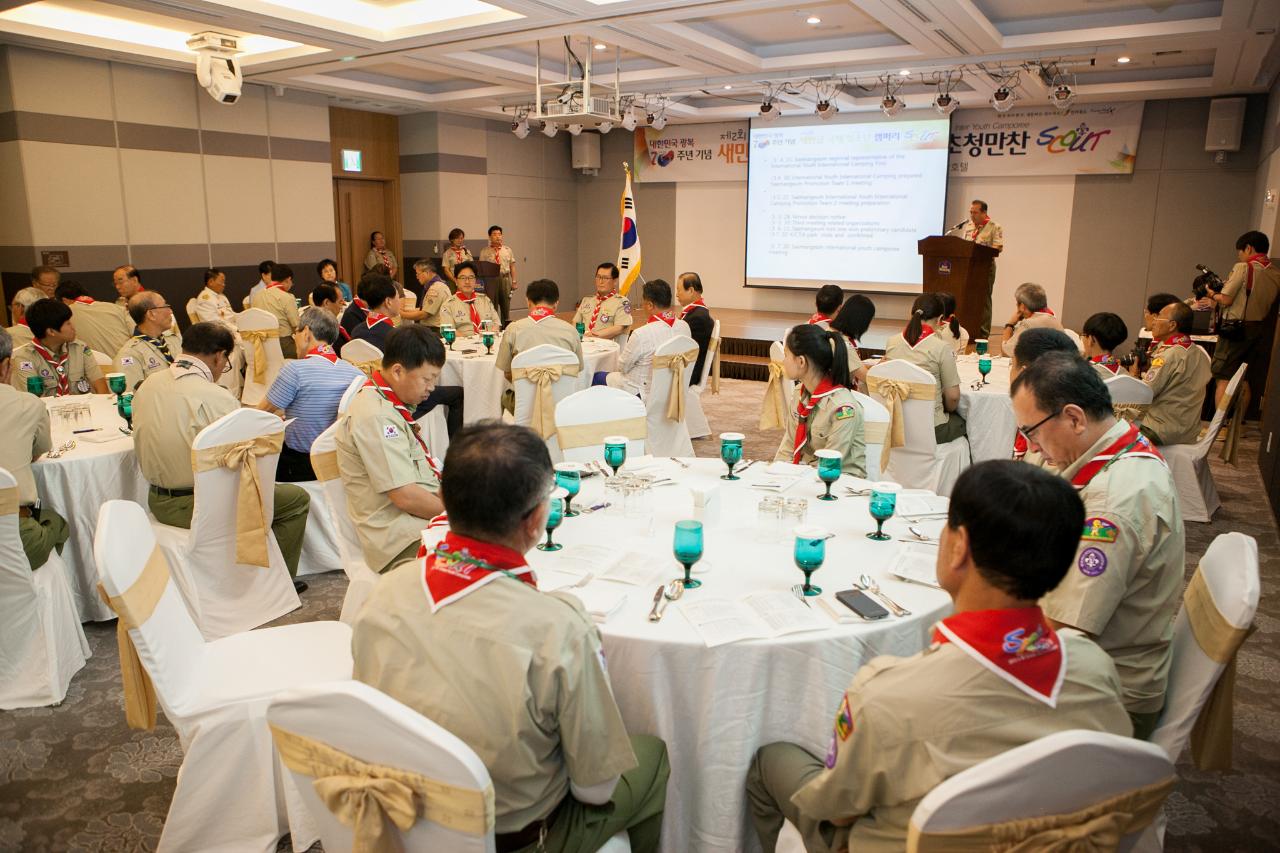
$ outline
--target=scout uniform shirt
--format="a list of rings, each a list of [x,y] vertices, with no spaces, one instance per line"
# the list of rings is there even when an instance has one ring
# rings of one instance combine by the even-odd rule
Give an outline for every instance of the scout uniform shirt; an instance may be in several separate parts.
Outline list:
[[[511,273],[511,266],[514,260],[514,256],[510,247],[505,244],[496,250],[490,245],[486,245],[480,252],[479,261],[498,264],[500,275],[504,277],[509,277]]]
[[[1061,474],[1076,486],[1085,505],[1086,518],[1076,557],[1061,584],[1040,601],[1047,617],[1089,633],[1113,657],[1119,675],[1126,709],[1136,714],[1160,711],[1164,702],[1174,618],[1183,590],[1185,555],[1184,530],[1171,474],[1163,460],[1130,423],[1121,420]]]
[[[514,356],[533,347],[549,343],[575,354],[580,368],[584,366],[582,344],[574,327],[554,316],[550,308],[536,307],[530,310],[530,316],[513,322],[504,332],[496,353],[496,368],[504,372],[511,370],[511,362]]]
[[[135,448],[142,473],[149,484],[168,489],[187,489],[195,486],[191,448],[196,435],[208,425],[239,408],[239,401],[226,389],[214,383],[208,367],[198,360],[180,356],[168,369],[156,373],[140,386],[133,399],[133,424]]]
[[[1063,327],[1059,319],[1048,309],[1033,313],[1030,317],[1019,320],[1014,326],[1012,333],[1005,339],[1001,341],[1001,353],[1007,357],[1013,357],[1019,336],[1025,330],[1035,328],[1049,328],[1062,331]]]
[[[62,353],[61,370],[57,359],[58,353],[51,353],[34,340],[13,350],[11,381],[13,387],[25,393],[27,389],[27,379],[31,376],[40,376],[44,381],[44,392],[42,396],[49,397],[92,393],[92,383],[103,378],[102,370],[97,364],[90,349],[78,340],[68,343]],[[65,390],[59,390],[59,374],[65,377]],[[49,355],[42,354],[41,349]]]
[[[0,467],[10,471],[17,483],[19,505],[31,506],[37,501],[38,495],[31,468],[32,460],[51,449],[50,418],[46,405],[32,395],[9,386],[0,385],[0,434],[5,437],[0,443]]]
[[[447,282],[438,277],[429,283],[423,298],[421,309],[425,312],[425,316],[418,321],[422,324],[437,328],[444,322],[443,305],[448,301],[452,294]]]
[[[474,293],[474,302],[464,301],[461,292],[452,295],[444,302],[440,310],[440,322],[454,325],[458,337],[465,337],[478,334],[479,323],[485,319],[491,320],[496,330],[500,323],[500,317],[490,298],[484,294]]]
[[[979,226],[975,225],[972,220],[967,222],[961,237],[968,241],[998,249],[1003,247],[1003,238],[1002,227],[989,217]]]
[[[1196,346],[1187,334],[1175,334],[1157,344],[1151,354],[1151,366],[1141,378],[1152,388],[1153,400],[1141,423],[1156,434],[1162,444],[1190,444],[1198,440],[1200,429],[1200,415],[1207,387],[1211,377],[1211,364],[1205,353]]]
[[[235,313],[228,298],[222,293],[217,293],[206,286],[197,297],[194,308],[197,319],[201,322],[219,322],[235,331],[236,327],[234,319]]]
[[[31,341],[33,337],[29,326],[22,322],[20,322],[6,329],[11,338],[13,347],[15,348]]]
[[[943,403],[943,391],[949,387],[958,386],[960,382],[954,351],[951,344],[936,334],[928,324],[922,324],[921,336],[913,347],[907,343],[903,335],[899,334],[889,339],[885,349],[885,359],[904,359],[930,372],[936,380],[934,426],[946,423],[948,419]]]
[[[603,298],[596,294],[585,297],[580,303],[573,319],[573,325],[580,323],[584,324],[586,332],[602,331],[612,326],[630,327],[633,322],[630,301],[613,290]]]
[[[439,492],[439,476],[425,448],[395,405],[374,387],[366,386],[354,395],[345,414],[339,417],[335,439],[338,465],[345,486],[349,512],[356,529],[366,564],[377,573],[391,568],[390,561],[418,539],[427,521],[400,510],[390,500],[386,493],[402,486],[417,484],[433,492]]]
[[[134,391],[148,375],[165,369],[183,354],[181,337],[167,329],[158,340],[164,344],[164,349],[157,345],[156,341],[140,333],[135,334],[121,349],[117,355],[112,366],[113,371],[125,374],[127,390]]]
[[[476,752],[493,779],[497,833],[514,832],[549,814],[569,793],[570,779],[579,788],[602,784],[637,765],[636,759],[609,683],[598,630],[577,600],[568,594],[540,592],[527,566],[512,573],[488,572],[464,594],[433,600],[423,557],[395,569],[376,585],[352,629],[353,677],[392,696],[458,736]],[[447,554],[458,554],[460,545],[502,568],[484,549],[452,533],[440,544]]]
[[[1079,728],[1131,736],[1132,726],[1118,697],[1119,685],[1113,664],[1093,642],[1074,631],[1050,632],[1036,608],[961,612],[937,624],[932,647],[909,658],[877,657],[859,670],[838,706],[823,770],[790,799],[806,817],[837,822],[856,818],[849,830],[837,829],[832,849],[843,848],[860,853],[905,850],[910,818],[919,800],[946,779],[989,758],[1052,733]],[[1019,616],[1038,615],[1041,627],[1008,629]],[[1063,679],[1054,693],[1044,682],[1054,676]],[[1032,667],[1042,668],[1033,674],[1021,672]]]
[[[297,331],[299,323],[299,313],[295,297],[288,291],[281,287],[272,285],[254,298],[253,307],[266,311],[276,317],[279,323],[278,332],[282,343],[290,339],[293,333]]]
[[[861,407],[849,389],[831,384],[825,380],[811,396],[802,386],[797,396],[797,407],[790,414],[785,432],[774,460],[808,465],[816,463],[815,451],[823,449],[836,450],[842,454],[842,472],[859,477],[866,477],[864,421]],[[797,448],[797,434],[804,430]]]
[[[1246,261],[1235,264],[1224,285],[1222,294],[1233,297],[1232,305],[1221,307],[1221,318],[1226,319],[1241,319],[1251,322],[1266,320],[1275,302],[1280,284],[1280,267],[1272,265],[1266,255],[1254,255]]]
[[[1121,367],[1120,360],[1112,354],[1106,353],[1102,353],[1090,359],[1090,362],[1101,378],[1105,381],[1112,378],[1120,373]]]
[[[77,340],[86,346],[110,357],[117,353],[133,334],[135,325],[125,310],[112,303],[95,301],[87,297],[82,297],[71,304]]]
[[[458,264],[466,261],[473,261],[474,259],[470,252],[465,246],[460,249],[455,249],[451,245],[444,251],[441,266],[448,271],[449,275],[452,275],[455,268]]]

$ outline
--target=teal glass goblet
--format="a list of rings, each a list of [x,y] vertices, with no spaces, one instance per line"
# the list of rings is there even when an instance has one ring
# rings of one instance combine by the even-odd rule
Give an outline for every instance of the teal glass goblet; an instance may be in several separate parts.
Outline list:
[[[45,386],[44,379],[40,376],[29,376],[26,381],[27,392],[33,394],[38,397],[42,397],[45,390]]]
[[[673,542],[673,551],[675,558],[684,566],[684,577],[681,583],[686,590],[701,587],[701,581],[691,578],[691,568],[702,558],[704,547],[703,526],[701,522],[694,520],[682,520],[675,523]]]
[[[482,334],[482,342],[486,349],[486,355],[490,355],[492,352],[492,348],[495,341],[495,336],[493,332],[489,331]]]
[[[131,434],[132,426],[132,416],[133,414],[132,403],[134,395],[131,393],[120,395],[117,404],[117,410],[120,417],[125,420],[127,429]]]
[[[976,353],[980,356],[986,355],[988,352],[988,339],[975,339],[975,345]]]
[[[122,373],[108,373],[106,377],[109,390],[118,397],[126,391],[126,376]]]
[[[792,589],[807,597],[816,596],[822,594],[822,589],[810,583],[812,574],[823,565],[825,558],[825,541],[832,536],[827,531],[817,527],[803,526],[795,529],[793,557],[796,565],[804,574],[804,585],[797,585]]]
[[[626,460],[627,452],[627,438],[623,436],[606,436],[604,440],[604,462],[611,467],[615,476]]]
[[[978,366],[979,372],[982,378],[982,384],[987,384],[987,377],[992,369],[992,363],[990,358],[985,356],[979,357]]]
[[[581,484],[582,464],[573,462],[564,462],[555,464],[555,481],[557,486],[566,493],[564,517],[577,517],[580,513],[576,510],[571,510],[571,501],[580,492]]]
[[[456,328],[451,325],[441,325],[441,334],[450,350],[453,350],[453,344],[457,337]]]
[[[817,498],[826,501],[838,500],[837,496],[831,494],[831,487],[840,478],[842,471],[842,454],[838,451],[827,449],[815,451],[819,478],[825,485],[825,493]]]
[[[720,456],[722,460],[728,467],[728,473],[720,479],[734,481],[741,479],[733,473],[734,467],[743,459],[743,447],[744,435],[740,433],[727,433],[720,434],[721,442],[721,449]]]
[[[564,516],[565,504],[565,492],[561,489],[555,489],[549,498],[549,511],[546,524],[547,537],[545,542],[536,546],[538,550],[551,552],[561,550],[564,545],[554,542],[552,536],[554,530],[559,527]]]
[[[896,498],[900,487],[896,483],[881,482],[873,483],[869,506],[871,517],[877,521],[877,528],[875,532],[867,534],[867,538],[877,541],[888,541],[892,537],[883,532],[883,523],[893,516],[896,508]]]
[[[586,327],[585,323],[581,322],[575,323],[575,328],[578,334],[580,341],[584,339],[585,335]]]

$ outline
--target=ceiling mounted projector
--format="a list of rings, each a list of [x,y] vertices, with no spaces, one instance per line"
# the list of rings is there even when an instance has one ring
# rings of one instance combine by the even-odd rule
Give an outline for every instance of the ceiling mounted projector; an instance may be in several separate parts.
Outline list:
[[[817,103],[815,110],[816,115],[823,120],[828,120],[838,112],[838,107],[834,104],[827,100],[822,100]]]
[[[886,116],[891,118],[896,116],[902,112],[905,108],[905,104],[902,100],[891,94],[887,94],[882,99],[880,105],[882,111]]]
[[[940,114],[944,116],[950,115],[958,107],[959,103],[957,99],[948,93],[939,93],[934,100],[933,104],[936,111]]]
[[[772,101],[764,101],[761,105],[759,111],[759,117],[762,121],[771,122],[775,120],[781,115],[780,111]]]
[[[990,99],[991,106],[998,112],[1005,112],[1012,107],[1016,97],[1013,91],[1006,86],[1002,85],[995,90]]]

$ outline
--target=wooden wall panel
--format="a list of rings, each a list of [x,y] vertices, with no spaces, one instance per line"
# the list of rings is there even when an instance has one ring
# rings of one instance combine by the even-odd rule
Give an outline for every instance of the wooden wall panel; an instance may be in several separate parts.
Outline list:
[[[399,141],[398,116],[330,107],[330,134],[332,171],[335,177],[390,180],[399,178]],[[363,171],[359,173],[344,172],[341,167],[341,153],[342,149],[357,149],[363,151]]]

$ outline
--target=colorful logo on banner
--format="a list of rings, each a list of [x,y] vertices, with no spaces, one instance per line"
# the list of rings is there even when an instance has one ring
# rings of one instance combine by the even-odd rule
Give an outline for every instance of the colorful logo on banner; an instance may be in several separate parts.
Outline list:
[[[748,127],[746,122],[669,126],[660,131],[652,128],[637,128],[634,133],[633,161],[635,180],[642,182],[709,181],[746,180],[746,165],[748,161]]]
[[[1131,174],[1135,165],[1143,108],[1143,102],[1117,104],[1091,104],[1077,107],[1064,114],[1051,107],[1017,110],[1002,114],[984,111],[959,112],[953,118],[951,129],[949,171],[952,176],[1009,176],[1075,174]]]

